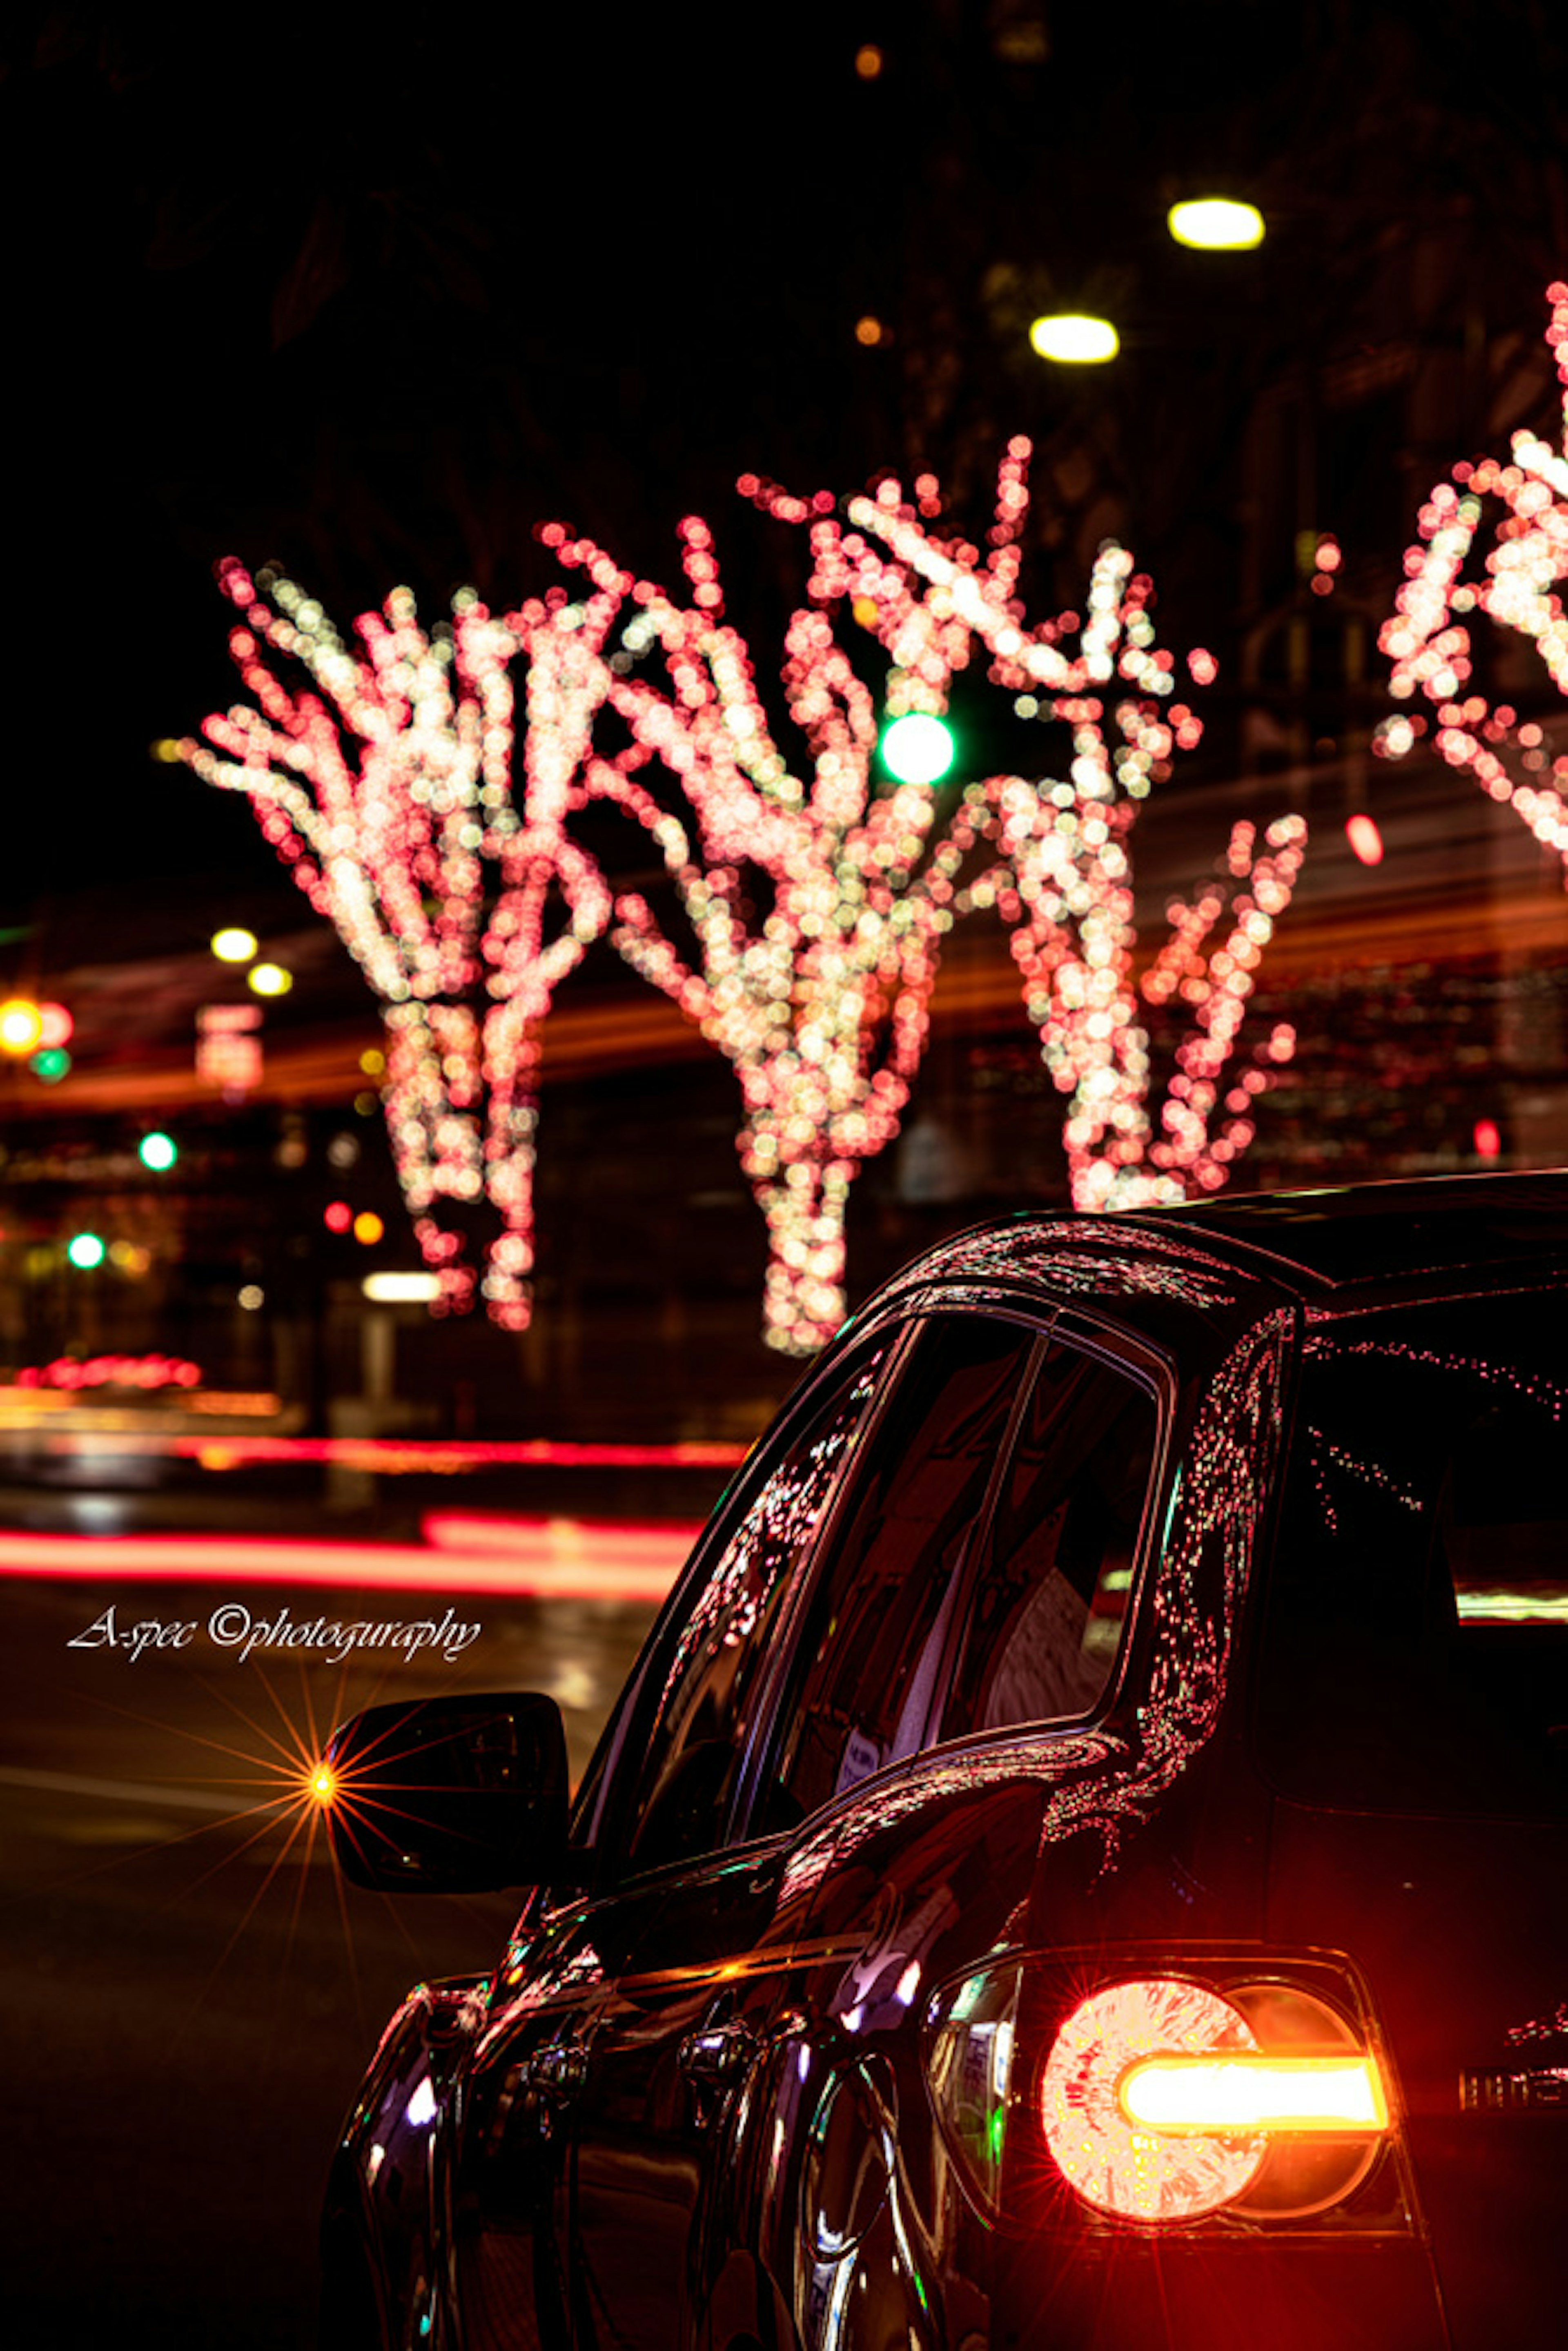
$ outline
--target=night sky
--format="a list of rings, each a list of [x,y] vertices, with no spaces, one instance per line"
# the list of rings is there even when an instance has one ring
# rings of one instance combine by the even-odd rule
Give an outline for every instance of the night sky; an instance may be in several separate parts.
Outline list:
[[[1562,14],[1545,6],[1077,9],[926,3],[919,6],[428,11],[417,31],[392,16],[115,9],[10,12],[0,96],[0,167],[7,176],[11,518],[2,541],[13,754],[0,921],[22,922],[42,896],[168,876],[276,878],[247,810],[147,754],[230,695],[214,559],[281,560],[342,621],[403,580],[432,618],[464,581],[508,602],[552,577],[533,526],[560,516],[670,580],[674,520],[695,506],[716,526],[732,609],[753,632],[765,675],[802,550],[734,499],[734,476],[748,466],[807,490],[931,465],[968,528],[984,525],[986,480],[1009,432],[1087,448],[1178,610],[1224,646],[1239,418],[1301,338],[1377,338],[1375,256],[1437,206],[1486,263],[1489,299],[1535,330],[1545,277],[1568,267],[1568,83]],[[1164,205],[1218,184],[1265,204],[1270,244],[1224,278],[1169,245]],[[1124,323],[1116,381],[1063,381],[1027,351],[1028,319],[1051,306],[1103,308]],[[1042,510],[1038,560],[1072,565]],[[882,72],[857,76],[856,48],[881,44]],[[889,330],[875,349],[854,340],[867,313]]]

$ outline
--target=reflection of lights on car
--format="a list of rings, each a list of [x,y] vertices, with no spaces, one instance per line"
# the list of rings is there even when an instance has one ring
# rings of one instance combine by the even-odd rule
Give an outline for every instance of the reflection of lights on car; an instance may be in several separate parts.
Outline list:
[[[411,2126],[416,2127],[427,2127],[435,2118],[436,2103],[430,2077],[426,2075],[422,2078],[412,2094],[404,2111],[404,2120]]]
[[[1097,364],[1114,359],[1120,348],[1119,336],[1112,322],[1086,314],[1059,314],[1035,319],[1029,330],[1030,344],[1038,356],[1063,364]]]

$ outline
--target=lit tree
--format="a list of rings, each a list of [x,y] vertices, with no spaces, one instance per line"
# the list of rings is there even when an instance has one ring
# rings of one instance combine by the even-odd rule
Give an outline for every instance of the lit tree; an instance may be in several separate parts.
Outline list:
[[[1012,694],[1020,716],[1071,726],[1072,755],[1064,781],[999,776],[969,786],[951,839],[960,859],[983,837],[1000,852],[996,862],[951,900],[956,909],[993,904],[1010,927],[1027,1008],[1056,1087],[1069,1097],[1062,1135],[1074,1205],[1091,1209],[1171,1201],[1219,1187],[1253,1137],[1255,1100],[1294,1050],[1293,1030],[1277,1023],[1232,1075],[1258,961],[1293,891],[1307,831],[1301,817],[1233,827],[1224,874],[1167,909],[1171,933],[1138,981],[1129,835],[1152,782],[1166,775],[1172,748],[1197,747],[1202,721],[1173,694],[1174,657],[1155,646],[1151,584],[1123,549],[1107,542],[1092,568],[1085,621],[1071,611],[1028,632],[1016,594],[1019,536],[1027,512],[1029,442],[1015,438],[1002,464],[989,553],[933,535],[936,485],[923,475],[909,504],[893,481],[848,506],[849,529],[827,515],[812,519],[815,598],[845,601],[895,661],[890,703],[938,711],[971,634],[989,655],[989,679]],[[1178,1000],[1191,1009],[1156,1126],[1150,1116],[1151,1067],[1139,997],[1155,1008]],[[769,511],[804,521],[803,503],[758,485]],[[1203,684],[1217,674],[1212,655],[1195,650],[1188,670]]]
[[[631,738],[615,757],[593,756],[583,772],[587,793],[635,820],[656,848],[684,920],[673,932],[641,890],[617,894],[611,937],[631,965],[674,1001],[737,1069],[744,1110],[737,1150],[768,1230],[764,1338],[780,1351],[804,1353],[822,1344],[843,1318],[844,1207],[856,1170],[894,1137],[925,1044],[930,1000],[964,852],[931,784],[877,785],[877,707],[820,609],[796,611],[786,632],[785,705],[808,754],[808,774],[794,774],[769,726],[745,642],[726,620],[710,532],[694,517],[680,528],[691,602],[681,606],[644,581],[632,591],[640,606],[612,662],[606,696]],[[605,566],[597,549],[554,526],[543,535],[569,565]],[[674,810],[646,779],[660,769],[678,782],[682,807]],[[941,656],[957,665],[969,638],[959,629]]]
[[[382,1004],[386,1043],[383,1103],[395,1165],[423,1258],[440,1278],[439,1312],[469,1308],[477,1283],[497,1322],[519,1330],[529,1318],[538,1030],[556,986],[610,921],[611,897],[591,859],[566,835],[564,821],[608,674],[598,655],[620,602],[621,579],[608,572],[585,603],[569,604],[563,592],[502,621],[466,590],[455,597],[452,622],[424,632],[406,589],[357,622],[357,646],[345,644],[318,605],[288,579],[255,580],[234,561],[220,567],[220,583],[241,616],[229,644],[253,701],[204,721],[209,746],[187,740],[181,753],[206,780],[249,796],[263,830],[318,911],[332,922]],[[514,803],[515,697],[508,666],[520,650],[527,654],[522,806]],[[488,1203],[492,1233],[481,1270],[469,1255],[469,1233]]]
[[[1557,693],[1568,696],[1568,620],[1558,589],[1568,570],[1568,286],[1558,281],[1546,289],[1552,313],[1545,336],[1564,389],[1563,449],[1555,452],[1527,428],[1511,434],[1511,462],[1489,457],[1454,465],[1451,482],[1437,484],[1418,516],[1419,538],[1404,558],[1406,579],[1378,642],[1392,661],[1391,692],[1404,701],[1420,692],[1436,709],[1435,748],[1449,765],[1468,772],[1493,800],[1511,806],[1537,839],[1562,860],[1568,887],[1568,757],[1552,757],[1542,726],[1471,688],[1473,664],[1468,616],[1478,611],[1531,641]],[[1404,757],[1426,722],[1400,713],[1381,724],[1374,745],[1385,757]],[[1490,506],[1492,545],[1479,565],[1472,559]]]

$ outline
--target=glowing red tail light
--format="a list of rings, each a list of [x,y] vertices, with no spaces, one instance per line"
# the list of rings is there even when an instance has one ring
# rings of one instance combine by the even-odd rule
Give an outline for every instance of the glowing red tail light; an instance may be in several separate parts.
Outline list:
[[[1117,2094],[1122,2111],[1134,2127],[1166,2134],[1203,2135],[1257,2132],[1343,2136],[1347,2132],[1385,2129],[1388,2114],[1375,2062],[1366,2057],[1271,2058],[1260,2055],[1231,2060],[1153,2057],[1133,2066],[1119,2081]]]
[[[1087,2203],[1122,2217],[1155,2221],[1190,2219],[1245,2201],[1253,2189],[1265,2185],[1267,2208],[1278,2215],[1321,2209],[1363,2178],[1389,2124],[1388,2100],[1377,2061],[1323,2001],[1282,1983],[1232,1987],[1226,1996],[1182,1978],[1142,1978],[1105,1986],[1082,2001],[1060,2026],[1042,2071],[1039,2098],[1047,2146],[1061,2175]]]
[[[1362,1996],[1344,1965],[1319,1953],[1281,1962],[1275,1973],[1219,1952],[1193,1975],[1109,1970],[1109,1952],[1099,1954],[1099,1985],[1084,1992],[1085,1967],[1065,1954],[1015,1961],[956,1988],[933,2011],[926,2074],[944,2136],[971,2193],[993,2219],[1050,2226],[1052,2197],[1104,2220],[1155,2226],[1205,2220],[1248,2226],[1328,2215],[1322,2225],[1405,2231],[1410,2210],[1386,2085]]]
[[[1092,1994],[1062,2022],[1046,2061],[1040,2085],[1040,2109],[1048,2149],[1064,2180],[1087,2202],[1106,2212],[1149,2221],[1196,2217],[1234,2201],[1254,2179],[1267,2149],[1257,2133],[1167,2137],[1133,2120],[1120,2093],[1124,2079],[1135,2077],[1151,2057],[1257,2050],[1257,2041],[1242,2014],[1216,1993],[1178,1979],[1150,1979],[1115,1984]]]

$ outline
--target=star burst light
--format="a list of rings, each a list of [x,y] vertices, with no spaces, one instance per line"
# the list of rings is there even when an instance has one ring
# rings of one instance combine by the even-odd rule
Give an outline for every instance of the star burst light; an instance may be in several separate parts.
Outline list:
[[[180,755],[207,781],[248,796],[264,832],[319,914],[332,923],[382,1005],[386,1041],[382,1102],[395,1165],[423,1255],[440,1280],[434,1311],[465,1311],[480,1288],[493,1320],[517,1330],[529,1320],[539,1027],[557,985],[609,923],[612,899],[592,861],[564,831],[572,784],[608,674],[596,657],[619,602],[622,582],[609,571],[584,604],[570,605],[564,592],[501,619],[467,590],[455,599],[452,621],[425,632],[405,588],[358,621],[351,645],[297,583],[224,562],[219,584],[239,614],[229,648],[253,701],[205,720],[206,743],[183,742]],[[480,1272],[466,1254],[471,1212],[486,1203],[500,1217]],[[513,790],[517,729],[511,662],[526,655],[521,806]]]
[[[772,489],[761,493],[770,512],[810,524],[816,562],[812,594],[844,602],[891,654],[904,705],[936,712],[973,640],[988,658],[989,681],[1012,694],[1018,715],[1070,727],[1071,756],[1064,779],[998,776],[968,785],[949,836],[949,862],[933,881],[954,913],[993,906],[1010,928],[1025,1004],[1056,1087],[1068,1097],[1063,1139],[1074,1206],[1090,1210],[1176,1200],[1221,1186],[1255,1134],[1255,1100],[1294,1050],[1293,1031],[1278,1023],[1228,1083],[1260,956],[1291,894],[1306,844],[1305,820],[1291,814],[1260,832],[1248,821],[1234,826],[1224,874],[1168,909],[1171,930],[1139,982],[1129,840],[1138,810],[1176,748],[1196,748],[1203,723],[1175,694],[1175,657],[1155,643],[1151,582],[1126,550],[1108,541],[1093,564],[1084,617],[1068,611],[1029,630],[1016,591],[1030,444],[1019,435],[1002,460],[988,551],[935,535],[936,482],[922,475],[906,501],[895,481],[848,504],[850,528]],[[1184,1006],[1190,1013],[1156,1127],[1150,1112],[1151,1067],[1140,996],[1147,1007]],[[982,839],[1001,852],[967,888],[952,890],[951,872]],[[1217,672],[1212,655],[1198,648],[1187,662],[1194,681],[1207,684]]]
[[[1418,515],[1418,537],[1405,556],[1406,580],[1378,642],[1392,662],[1391,692],[1403,703],[1422,695],[1437,711],[1433,746],[1448,765],[1469,773],[1491,799],[1511,807],[1540,842],[1558,855],[1568,887],[1568,756],[1552,756],[1552,730],[1473,688],[1474,653],[1468,616],[1479,612],[1531,642],[1557,694],[1568,696],[1568,621],[1559,590],[1568,569],[1568,284],[1556,281],[1546,289],[1552,311],[1545,336],[1563,392],[1562,446],[1555,451],[1528,428],[1512,433],[1511,462],[1490,457],[1455,465],[1450,481],[1437,484]],[[1390,758],[1407,754],[1427,721],[1401,712],[1382,723],[1374,747]],[[1492,543],[1479,565],[1472,559],[1488,515],[1493,522]]]

